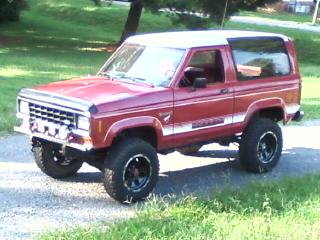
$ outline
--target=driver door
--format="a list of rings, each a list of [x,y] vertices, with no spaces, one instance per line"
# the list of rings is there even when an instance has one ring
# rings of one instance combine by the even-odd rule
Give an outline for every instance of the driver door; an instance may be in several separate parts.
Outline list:
[[[212,48],[205,50],[197,50],[193,51],[191,58],[185,69],[201,69],[201,74],[198,72],[194,74],[186,74],[180,81],[179,86],[175,88],[174,97],[174,134],[178,140],[180,137],[184,142],[190,143],[209,140],[216,137],[220,137],[226,134],[225,126],[232,124],[234,93],[232,83],[228,83],[226,77],[226,70],[223,63],[229,61],[224,52],[217,49]],[[192,76],[206,78],[208,82],[206,88],[192,88],[193,81]],[[186,75],[190,78],[192,79],[185,79]]]

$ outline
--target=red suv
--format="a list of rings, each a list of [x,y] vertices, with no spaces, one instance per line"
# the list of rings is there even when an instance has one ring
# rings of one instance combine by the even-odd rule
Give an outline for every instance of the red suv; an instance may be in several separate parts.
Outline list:
[[[17,116],[22,123],[14,130],[30,135],[36,163],[44,173],[54,178],[62,178],[74,175],[85,161],[103,171],[105,190],[118,201],[136,201],[147,197],[156,184],[159,170],[158,153],[165,154],[176,150],[185,154],[198,151],[202,145],[214,142],[225,144],[233,142],[239,143],[239,159],[245,169],[255,172],[265,172],[273,168],[279,160],[282,149],[282,134],[278,122],[285,124],[291,120],[300,120],[304,114],[300,110],[301,82],[293,42],[285,35],[258,32],[213,30],[208,31],[176,32],[140,35],[128,38],[102,67],[96,76],[77,78],[20,90],[17,100]]]

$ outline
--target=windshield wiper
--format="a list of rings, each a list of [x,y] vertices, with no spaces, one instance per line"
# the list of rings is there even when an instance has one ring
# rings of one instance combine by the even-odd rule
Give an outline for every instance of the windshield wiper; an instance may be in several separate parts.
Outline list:
[[[109,79],[113,81],[114,79],[114,78],[111,74],[110,72],[103,72],[98,75],[101,75],[104,77],[106,77],[111,78]]]
[[[147,80],[143,78],[135,77],[127,76],[123,76],[125,77],[121,77],[121,79],[127,79],[134,82],[141,83],[148,86],[153,87],[154,87],[154,84],[147,82],[146,82]]]

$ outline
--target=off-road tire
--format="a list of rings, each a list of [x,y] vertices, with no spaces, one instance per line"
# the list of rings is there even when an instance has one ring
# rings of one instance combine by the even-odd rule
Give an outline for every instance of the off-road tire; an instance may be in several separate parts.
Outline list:
[[[194,145],[190,146],[182,147],[176,149],[180,154],[188,156],[188,155],[192,155],[195,154],[201,149],[203,145]]]
[[[157,153],[154,147],[148,143],[138,138],[129,138],[120,141],[114,145],[111,149],[104,162],[105,169],[104,170],[104,177],[103,181],[106,190],[109,195],[116,200],[123,203],[127,203],[136,202],[145,199],[153,189],[157,183],[159,171],[159,163]],[[126,178],[137,178],[137,176],[132,176],[131,170],[142,174],[149,177],[140,177],[143,179],[148,179],[141,183],[143,183],[140,188],[134,189],[129,185],[136,181],[126,180]],[[141,168],[146,168],[142,171],[136,170],[139,163]]]
[[[280,158],[282,151],[283,142],[281,129],[277,123],[269,119],[265,118],[259,118],[254,120],[248,125],[243,134],[240,144],[239,153],[240,163],[246,170],[257,173],[261,173],[266,172],[274,168]]]
[[[50,143],[41,143],[41,144],[33,148],[33,154],[37,165],[43,173],[53,178],[58,179],[69,177],[73,176],[81,167],[83,163],[82,161],[75,159],[66,161],[66,159],[59,153],[58,149],[54,144]]]

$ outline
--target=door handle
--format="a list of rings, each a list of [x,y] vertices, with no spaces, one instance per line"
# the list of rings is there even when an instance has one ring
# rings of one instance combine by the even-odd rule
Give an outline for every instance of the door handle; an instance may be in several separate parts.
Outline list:
[[[224,94],[229,93],[229,89],[227,88],[223,88],[225,89],[221,89],[220,92],[222,94]]]

